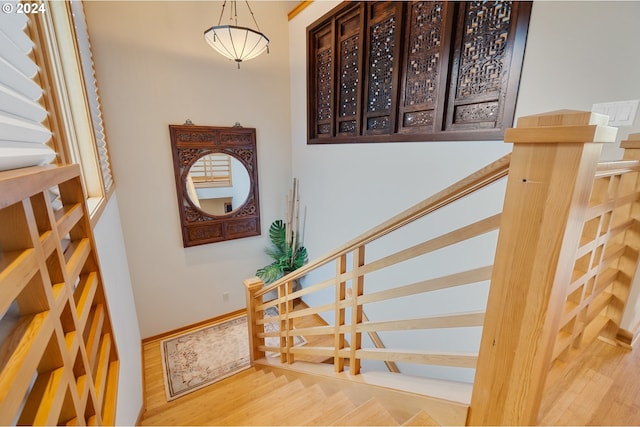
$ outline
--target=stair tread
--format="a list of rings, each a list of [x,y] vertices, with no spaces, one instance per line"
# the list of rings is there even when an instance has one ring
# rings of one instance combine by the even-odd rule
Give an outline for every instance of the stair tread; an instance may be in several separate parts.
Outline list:
[[[252,386],[239,388],[234,390],[233,397],[217,399],[213,401],[204,402],[200,409],[200,413],[195,419],[195,425],[216,423],[229,415],[238,409],[254,402],[272,391],[285,386],[289,383],[285,378],[273,374],[268,376],[266,381],[262,381]]]
[[[319,413],[314,417],[309,418],[305,425],[312,426],[324,426],[329,425],[339,419],[345,414],[354,410],[356,406],[343,392],[339,392],[333,394],[327,398],[323,405],[319,409]]]
[[[217,384],[212,385],[207,392],[187,400],[188,396],[174,400],[179,406],[151,416],[146,413],[143,421],[143,425],[178,425],[183,424],[196,425],[207,422],[213,418],[225,415],[236,406],[244,403],[272,389],[276,384],[283,385],[287,383],[286,379],[279,377],[272,373],[257,373],[247,378],[239,378],[223,385]]]
[[[228,399],[233,398],[232,394],[236,392],[237,389],[250,388],[256,387],[263,383],[270,381],[277,376],[270,372],[251,368],[235,375],[169,402],[159,408],[147,409],[144,414],[143,424],[152,425],[154,415],[161,415],[163,419],[162,423],[165,424],[166,415],[168,411],[177,406],[182,407],[192,405],[197,405],[199,401],[209,401],[213,398],[216,399],[218,395],[223,395],[222,399]]]
[[[399,425],[399,423],[395,420],[376,398],[372,398],[363,404],[357,407],[334,422],[330,425],[343,426],[353,426],[357,425],[378,426],[382,426]]]
[[[295,380],[266,393],[252,401],[234,409],[234,411],[223,418],[216,424],[227,425],[247,425],[246,421],[251,419],[254,414],[260,414],[274,406],[274,402],[283,402],[293,394],[298,392],[305,387],[300,380]],[[286,381],[286,378],[280,377]]]
[[[332,366],[316,365],[297,361],[292,365],[270,362],[261,359],[256,363],[266,370],[283,374],[290,378],[295,377],[302,378],[305,384],[319,383],[327,394],[343,391],[355,405],[363,404],[367,399],[374,397],[383,402],[389,413],[399,424],[408,420],[421,410],[425,410],[433,419],[442,424],[453,425],[463,425],[467,419],[469,404],[463,402],[470,399],[471,384],[411,376],[403,374],[378,372],[367,372],[352,376],[347,372],[335,373]]]
[[[248,425],[254,425],[254,419],[257,419],[259,425],[305,425],[310,418],[315,415],[317,410],[327,399],[327,397],[318,384],[306,387],[288,398],[283,406],[273,406],[273,408],[260,414],[247,422]]]
[[[145,412],[142,425],[330,425],[401,425],[439,425],[422,407],[418,413],[409,411],[410,405],[399,410],[392,405],[405,401],[401,397],[373,395],[368,397],[364,389],[354,395],[352,389],[346,394],[339,384],[317,383],[306,375],[298,376],[278,369],[266,368],[252,368],[222,381],[167,403],[162,411],[155,409]],[[434,416],[442,417],[441,413],[435,411]]]
[[[348,378],[353,381],[389,388],[452,402],[468,406],[471,400],[472,384],[468,383],[422,377],[379,371],[363,372],[354,377],[345,372],[335,374],[333,365],[308,363],[296,360],[294,367],[273,359],[264,358],[256,361],[257,364],[291,370],[294,369],[299,372],[327,376],[335,378]]]

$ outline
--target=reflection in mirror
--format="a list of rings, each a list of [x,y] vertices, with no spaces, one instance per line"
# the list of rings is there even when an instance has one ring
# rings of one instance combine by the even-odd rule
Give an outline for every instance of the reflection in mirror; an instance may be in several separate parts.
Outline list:
[[[183,246],[186,247],[260,235],[260,214],[258,180],[258,171],[255,128],[244,128],[238,124],[232,127],[201,126],[186,123],[182,125],[169,125],[177,198],[183,242]]]
[[[189,198],[194,205],[206,213],[217,216],[229,214],[241,207],[246,201],[249,195],[250,187],[250,181],[249,174],[244,165],[237,158],[221,153],[211,153],[200,157],[191,167],[187,176],[186,188]]]

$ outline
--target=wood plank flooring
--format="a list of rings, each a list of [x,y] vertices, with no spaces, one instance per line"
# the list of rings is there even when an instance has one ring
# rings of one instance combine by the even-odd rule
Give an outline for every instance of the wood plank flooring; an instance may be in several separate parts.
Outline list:
[[[540,412],[539,424],[544,425],[640,425],[640,343],[632,352],[597,340],[570,363],[558,363],[550,373]],[[266,392],[265,387],[273,388],[275,383],[285,387],[285,394],[294,395],[300,384],[287,383],[288,379],[281,377],[274,379],[273,373],[252,369],[168,403],[165,396],[159,340],[144,343],[143,348],[145,396],[146,411],[141,424],[180,425],[210,425],[215,419],[220,426],[222,419],[227,423],[240,422],[237,418],[221,419],[220,414],[236,406],[255,399]],[[335,419],[330,419],[326,408],[339,406],[347,413],[358,406],[337,394],[329,396],[330,401],[316,405],[306,404],[306,410],[314,410],[313,417],[306,417],[306,425],[320,425],[353,423],[366,415],[353,413],[353,418],[349,419],[343,415]],[[417,415],[406,425],[436,425],[426,413]],[[302,421],[296,411],[289,413],[275,411],[282,424],[290,424],[280,418],[289,415],[289,421],[297,420]],[[322,397],[318,390],[311,390],[309,395],[319,403]],[[246,421],[256,424],[260,423],[247,415]],[[231,382],[238,382],[231,388],[223,386]],[[371,409],[375,409],[377,402],[370,402]],[[236,397],[231,390],[241,390]],[[379,415],[383,419],[390,423],[389,419]],[[211,402],[217,402],[212,408]]]
[[[546,391],[540,410],[539,425],[640,425],[640,347],[639,342],[632,351],[596,340],[568,364],[560,363],[553,368],[547,381]]]
[[[144,398],[145,404],[145,412],[143,416],[143,420],[162,412],[174,411],[176,406],[180,406],[193,399],[199,399],[210,391],[208,387],[191,393],[184,397],[168,402],[166,398],[161,357],[160,342],[170,336],[185,333],[191,330],[199,329],[214,323],[223,321],[240,314],[236,312],[214,319],[208,323],[200,323],[191,328],[184,328],[171,334],[154,337],[143,342],[144,384],[145,394]],[[304,317],[295,319],[294,326],[300,328],[326,325],[321,318]],[[318,346],[324,346],[333,344],[333,338],[319,335],[307,337],[309,345]],[[313,356],[308,357],[300,356],[296,360],[306,361],[321,362],[318,358]],[[301,301],[297,301],[295,308],[302,309],[308,307]],[[168,425],[183,424],[173,420],[167,420],[164,424]],[[217,384],[223,385],[227,382],[240,377],[238,375]]]

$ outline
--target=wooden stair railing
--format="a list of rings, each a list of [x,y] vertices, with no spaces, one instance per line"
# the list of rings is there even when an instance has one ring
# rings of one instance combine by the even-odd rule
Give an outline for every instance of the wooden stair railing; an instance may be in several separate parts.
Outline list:
[[[590,112],[562,111],[520,118],[517,128],[506,130],[505,141],[514,143],[513,152],[321,258],[266,287],[256,278],[246,280],[252,360],[263,358],[265,351],[280,352],[281,362],[290,364],[309,355],[333,356],[336,373],[348,368],[350,375],[359,374],[362,359],[475,368],[475,376],[467,419],[467,425],[535,425],[546,377],[555,357],[568,358],[571,352],[597,335],[614,343],[636,268],[640,249],[638,221],[640,138],[633,136],[623,144],[626,161],[598,163],[603,142],[614,142],[617,129],[607,127],[608,117]],[[369,244],[508,175],[502,212],[371,261],[364,258]],[[368,275],[498,229],[499,233],[494,264],[437,277],[428,277],[409,283],[365,292],[364,279]],[[460,312],[405,318],[364,321],[362,306],[470,284],[491,280],[486,311]],[[479,353],[369,348],[363,346],[361,333],[483,326]],[[296,319],[327,313],[333,325],[295,329]],[[327,346],[293,347],[293,336],[327,335],[330,339]],[[293,300],[322,291],[325,304],[293,311]],[[279,311],[279,331],[265,333],[264,309],[276,306]],[[294,293],[292,281],[307,275],[317,281]],[[265,337],[280,337],[281,347],[265,347]],[[264,303],[263,296],[276,289],[279,297]],[[397,281],[402,283],[402,271],[395,270]],[[322,271],[327,277],[319,281]]]
[[[196,188],[205,187],[203,188],[218,187],[228,187],[232,186],[232,177],[231,160],[229,156],[225,154],[215,154],[209,154],[204,156],[194,163],[190,170],[190,175]]]
[[[87,209],[78,165],[42,166],[0,172],[0,425],[113,425],[115,421],[119,365],[119,358]]]
[[[376,331],[368,331],[369,336],[371,340],[376,348],[385,348],[385,346],[379,335]],[[401,373],[395,362],[387,360],[385,360],[384,363],[387,368],[390,372],[397,373]],[[363,310],[362,315],[363,322],[369,322],[369,319]],[[351,298],[352,293],[350,288],[346,291],[347,297]]]
[[[368,263],[364,259],[364,250],[368,244],[428,214],[505,177],[508,169],[509,154],[497,161],[358,237],[334,252],[308,264],[265,288],[257,277],[245,281],[248,290],[247,301],[250,315],[251,353],[252,360],[263,358],[265,351],[281,353],[281,362],[292,363],[296,356],[322,356],[333,357],[336,372],[344,370],[347,359],[351,375],[360,372],[360,359],[417,363],[465,367],[474,367],[476,354],[396,349],[362,348],[361,339],[362,332],[482,326],[483,312],[454,315],[426,316],[390,322],[371,321],[363,323],[362,305],[485,281],[489,279],[491,267],[487,266],[455,274],[423,280],[394,288],[364,295],[363,288],[365,275],[492,231],[498,228],[500,215],[498,214]],[[333,262],[335,275],[293,293],[292,281]],[[323,306],[293,311],[293,301],[297,298],[332,288],[333,301]],[[294,320],[306,316],[314,316],[329,310],[334,312],[335,325],[293,329]],[[333,337],[333,345],[321,347],[293,347],[293,334],[305,336],[325,335]],[[264,332],[264,310],[276,306],[279,311],[280,332]],[[281,348],[265,346],[265,337],[281,336]],[[262,296],[276,289],[280,297],[266,303],[262,303]],[[356,298],[346,296],[347,283],[351,283],[351,289]],[[347,257],[352,258],[352,269],[348,268]],[[349,336],[349,347],[345,347],[345,335]],[[351,319],[345,318],[348,308],[351,312]]]
[[[625,150],[625,159],[636,159],[629,160],[602,162],[597,165],[593,189],[587,210],[579,247],[576,251],[572,280],[565,293],[565,300],[553,352],[553,359],[569,359],[576,349],[583,348],[597,338],[616,345],[620,324],[638,261],[640,242],[636,236],[640,230],[640,225],[632,212],[639,199],[638,184],[640,173],[640,134],[635,134],[636,140],[624,141],[622,145]]]
[[[617,129],[606,126],[609,117],[588,112],[561,111],[553,113],[520,118],[517,128],[506,131],[505,140],[514,143],[500,231],[468,420],[468,425],[535,425],[547,375],[556,357],[569,357],[571,351],[596,336],[605,337],[615,336],[637,264],[638,242],[637,230],[638,184],[638,163],[630,161],[599,163],[603,143],[614,141]],[[627,152],[626,158],[640,158]]]

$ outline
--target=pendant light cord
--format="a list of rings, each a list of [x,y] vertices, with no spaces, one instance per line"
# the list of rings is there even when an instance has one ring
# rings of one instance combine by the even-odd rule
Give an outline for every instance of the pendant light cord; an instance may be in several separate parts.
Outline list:
[[[222,8],[218,23],[217,25],[220,26],[221,22],[224,12],[226,4],[226,0],[225,0],[222,6]]]
[[[231,4],[230,13],[230,20],[235,20],[235,26],[238,26],[237,7],[236,0],[232,0]],[[249,4],[248,0],[245,0],[245,2],[253,20],[257,30],[261,32],[258,24],[254,14]],[[218,23],[218,26],[220,26],[224,12],[226,6],[227,0],[225,0],[222,6],[222,8]]]
[[[245,2],[250,13],[256,26],[256,29],[259,31],[257,32],[261,32],[261,31],[258,24],[253,12],[249,5],[248,0],[245,0]]]

